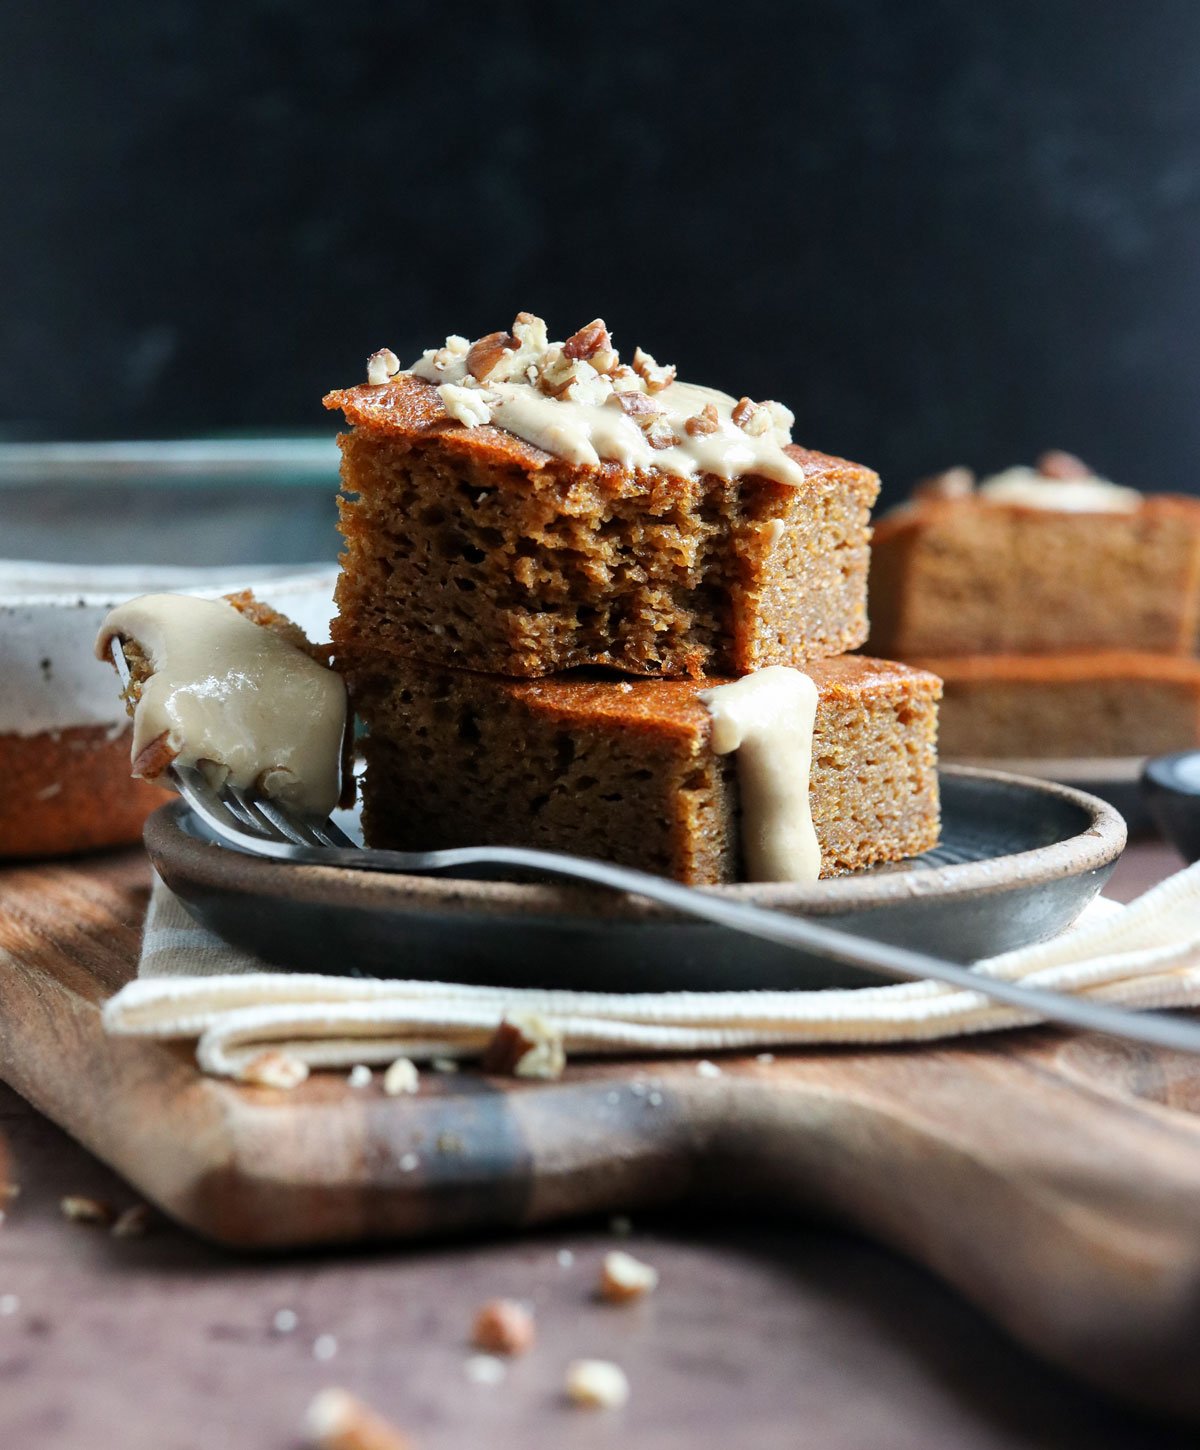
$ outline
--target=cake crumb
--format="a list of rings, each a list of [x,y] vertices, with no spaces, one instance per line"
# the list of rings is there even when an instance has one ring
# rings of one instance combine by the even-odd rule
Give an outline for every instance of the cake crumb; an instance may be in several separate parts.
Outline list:
[[[241,1081],[249,1085],[269,1087],[284,1090],[291,1090],[303,1083],[309,1075],[308,1066],[303,1060],[291,1054],[275,1050],[268,1050],[258,1055],[245,1064],[239,1075]]]
[[[601,1360],[577,1360],[568,1365],[565,1387],[568,1398],[580,1407],[611,1409],[622,1407],[629,1399],[629,1383],[623,1370],[617,1364]]]
[[[516,1355],[526,1352],[532,1345],[536,1336],[534,1316],[525,1305],[510,1299],[494,1299],[483,1304],[476,1313],[472,1331],[472,1342],[478,1348],[493,1354]]]
[[[565,1248],[557,1250],[556,1259],[559,1267],[565,1269],[572,1267],[575,1261],[575,1256],[572,1250]]]
[[[327,1333],[318,1336],[313,1342],[312,1351],[313,1357],[319,1361],[326,1362],[335,1357],[338,1351],[338,1342],[334,1335]]]
[[[711,1079],[722,1076],[722,1069],[714,1063],[708,1060],[702,1060],[696,1064],[696,1072],[699,1076]]]
[[[478,1354],[469,1357],[464,1364],[464,1373],[474,1383],[484,1385],[496,1385],[503,1381],[507,1373],[507,1367],[501,1359],[492,1354]]]
[[[289,1308],[283,1308],[275,1312],[272,1321],[272,1327],[275,1334],[285,1335],[293,1333],[298,1327],[299,1321],[297,1313]]]
[[[398,1057],[386,1070],[383,1080],[383,1089],[386,1095],[395,1096],[418,1093],[419,1087],[419,1073],[417,1067],[408,1057]]]
[[[601,1298],[612,1303],[628,1302],[645,1297],[657,1287],[659,1276],[656,1269],[623,1251],[612,1251],[605,1255],[602,1265],[598,1291]]]
[[[60,1200],[60,1208],[63,1216],[73,1222],[106,1227],[112,1224],[116,1215],[111,1204],[91,1197],[79,1195],[67,1195]]]
[[[20,1299],[16,1294],[7,1293],[0,1296],[0,1317],[9,1317],[16,1314],[20,1307]]]
[[[309,1405],[305,1419],[305,1431],[311,1450],[411,1450],[412,1443],[407,1436],[364,1403],[343,1389],[331,1387],[319,1392]]]
[[[419,1165],[419,1158],[416,1153],[411,1151],[403,1154],[399,1160],[399,1166],[402,1172],[407,1173],[415,1171]]]
[[[371,1084],[373,1077],[371,1068],[364,1064],[356,1064],[350,1070],[347,1076],[348,1085],[352,1088],[357,1089],[365,1088]]]
[[[775,1054],[770,1052],[763,1052],[756,1055],[756,1061],[761,1064],[768,1065],[776,1061]]]

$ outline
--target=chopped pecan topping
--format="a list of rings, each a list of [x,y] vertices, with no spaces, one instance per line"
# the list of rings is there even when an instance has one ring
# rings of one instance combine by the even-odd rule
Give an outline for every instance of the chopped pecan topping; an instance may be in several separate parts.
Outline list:
[[[612,350],[611,338],[603,319],[595,319],[572,335],[563,345],[564,354],[569,358],[591,360],[596,353],[601,350],[608,352]]]
[[[750,436],[761,436],[772,429],[773,421],[768,405],[756,403],[747,397],[742,396],[732,411],[732,421]]]
[[[562,347],[553,346],[546,351],[537,365],[537,377],[539,386],[544,393],[551,396],[559,396],[564,393],[576,376],[576,363],[566,357]]]
[[[513,335],[521,346],[533,351],[544,351],[548,343],[547,327],[544,320],[532,314],[522,311],[517,314],[512,327]]]
[[[608,374],[614,390],[618,392],[645,392],[645,382],[629,365],[618,363],[612,367]]]
[[[400,372],[400,362],[395,353],[386,347],[375,352],[367,360],[367,380],[370,385],[384,385]]]
[[[691,436],[707,435],[718,431],[719,425],[719,416],[715,404],[709,402],[699,413],[687,419],[684,426],[687,433]]]
[[[659,365],[653,357],[638,347],[635,351],[632,361],[632,367],[643,379],[649,392],[655,393],[664,389],[674,381],[676,376],[676,369],[674,365]]]
[[[480,338],[471,345],[466,357],[467,371],[482,382],[488,378],[507,353],[515,352],[519,345],[515,337],[508,332],[493,332]]]
[[[628,415],[637,418],[649,416],[658,416],[661,412],[660,407],[646,393],[639,391],[614,391],[610,400]]]
[[[1036,467],[1038,473],[1047,478],[1062,481],[1070,481],[1091,478],[1094,471],[1074,454],[1061,450],[1051,450],[1042,454],[1037,461]]]
[[[661,450],[678,445],[681,441],[666,417],[659,415],[640,423],[644,436],[652,449]]]

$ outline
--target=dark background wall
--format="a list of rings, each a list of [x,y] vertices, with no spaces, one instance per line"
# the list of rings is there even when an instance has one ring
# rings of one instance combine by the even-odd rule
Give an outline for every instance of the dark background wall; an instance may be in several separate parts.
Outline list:
[[[792,404],[798,440],[878,465],[894,496],[917,474],[960,460],[988,469],[1063,445],[1119,479],[1151,487],[1196,488],[1200,435],[1200,5],[1191,0],[823,0],[793,4],[361,3],[339,7],[310,0],[107,0],[103,3],[6,6],[0,53],[0,432],[23,437],[155,435],[229,428],[324,428],[320,393],[361,376],[368,351],[386,343],[407,359],[451,330],[472,335],[507,324],[520,307],[543,313],[559,336],[601,313],[627,349],[639,342],[692,378]]]

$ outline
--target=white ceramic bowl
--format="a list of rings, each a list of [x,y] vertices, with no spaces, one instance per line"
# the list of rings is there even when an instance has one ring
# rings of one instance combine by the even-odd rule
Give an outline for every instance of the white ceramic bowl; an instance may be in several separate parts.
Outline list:
[[[200,569],[130,566],[93,567],[0,560],[0,779],[0,856],[38,856],[118,844],[138,840],[145,815],[164,798],[162,791],[129,778],[129,724],[113,671],[94,658],[94,642],[103,618],[115,604],[146,592],[186,592],[212,597],[246,588],[299,623],[314,640],[328,640],[336,567],[330,564],[273,567],[248,565]]]

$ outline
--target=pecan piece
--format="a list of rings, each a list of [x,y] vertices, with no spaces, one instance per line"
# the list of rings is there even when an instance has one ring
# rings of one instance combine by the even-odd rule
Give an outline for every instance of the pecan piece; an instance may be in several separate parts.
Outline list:
[[[574,333],[563,345],[563,352],[568,358],[589,360],[600,350],[611,351],[611,339],[604,320],[597,318]]]
[[[472,1333],[472,1342],[477,1348],[493,1353],[515,1355],[523,1353],[532,1346],[536,1333],[533,1315],[525,1306],[514,1300],[496,1299],[484,1303],[476,1313]]]
[[[684,426],[687,433],[691,436],[707,435],[717,432],[719,428],[719,416],[715,404],[709,402],[699,413],[687,419]]]
[[[972,469],[963,466],[955,466],[921,480],[913,487],[912,494],[913,499],[957,499],[969,497],[973,493],[975,485],[975,475]]]
[[[633,369],[644,381],[649,392],[654,393],[661,391],[673,382],[676,376],[676,369],[674,365],[659,365],[653,356],[638,347],[635,351],[632,361]]]
[[[531,1078],[554,1079],[561,1077],[565,1067],[566,1058],[561,1035],[550,1023],[532,1013],[502,1020],[484,1051],[482,1065],[485,1072]]]
[[[369,385],[377,386],[388,383],[400,370],[400,362],[395,353],[389,348],[384,348],[375,352],[367,360],[367,380]]]
[[[518,341],[508,332],[493,332],[478,339],[471,346],[466,357],[467,371],[480,381],[486,380],[506,354],[518,350]]]
[[[342,1389],[331,1387],[320,1391],[310,1404],[306,1416],[306,1443],[314,1450],[411,1450],[412,1441],[396,1427],[363,1402]]]
[[[1074,454],[1061,450],[1051,450],[1044,453],[1038,458],[1036,466],[1037,472],[1046,478],[1062,481],[1070,481],[1091,478],[1094,471]]]
[[[678,445],[681,441],[666,417],[661,414],[640,423],[644,436],[652,449],[661,450]]]
[[[638,391],[614,391],[610,400],[626,414],[637,419],[660,415],[662,409],[646,393]]]

